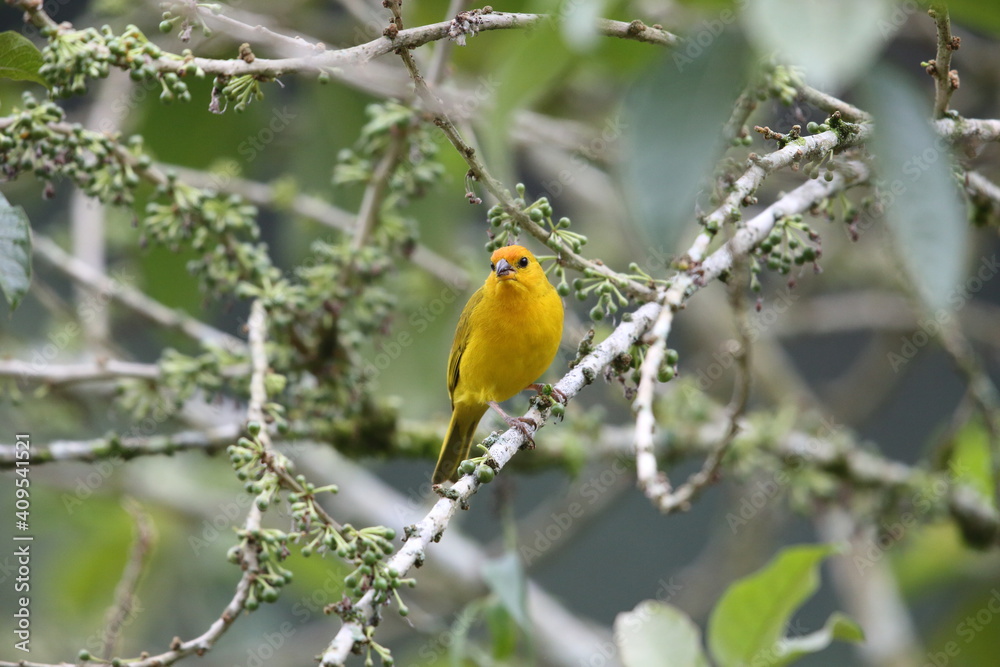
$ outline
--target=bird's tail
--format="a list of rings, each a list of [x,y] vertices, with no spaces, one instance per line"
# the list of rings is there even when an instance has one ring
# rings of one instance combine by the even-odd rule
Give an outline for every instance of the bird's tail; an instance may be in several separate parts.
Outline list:
[[[479,422],[486,410],[486,406],[475,406],[467,407],[456,405],[453,411],[448,431],[445,437],[433,475],[432,481],[436,485],[448,480],[455,481],[459,464],[468,457],[474,435]]]

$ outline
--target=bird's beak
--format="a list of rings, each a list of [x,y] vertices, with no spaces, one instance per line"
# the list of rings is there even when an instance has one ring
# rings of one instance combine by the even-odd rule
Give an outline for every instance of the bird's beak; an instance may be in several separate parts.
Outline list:
[[[496,264],[495,272],[498,279],[512,279],[515,275],[515,270],[506,259],[501,258]]]

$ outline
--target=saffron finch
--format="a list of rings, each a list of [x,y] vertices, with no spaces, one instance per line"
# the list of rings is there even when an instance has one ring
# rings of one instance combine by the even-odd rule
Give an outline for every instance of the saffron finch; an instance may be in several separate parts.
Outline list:
[[[493,407],[509,426],[524,428],[521,419],[508,416],[498,404],[529,388],[539,390],[541,385],[532,384],[548,367],[556,355],[562,334],[564,313],[561,299],[538,261],[528,249],[512,244],[498,249],[491,255],[491,271],[482,287],[473,294],[461,313],[448,362],[447,379],[453,412],[433,476],[434,484],[455,479],[460,462],[468,457],[477,425],[488,407]]]

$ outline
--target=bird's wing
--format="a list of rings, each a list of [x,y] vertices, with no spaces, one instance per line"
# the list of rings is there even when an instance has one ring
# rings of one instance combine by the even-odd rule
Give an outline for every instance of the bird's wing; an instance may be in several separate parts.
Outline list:
[[[483,288],[481,288],[472,295],[461,313],[449,358],[447,375],[449,396],[453,398],[459,379],[460,360],[467,346],[471,329],[470,324],[472,312],[483,298]]]

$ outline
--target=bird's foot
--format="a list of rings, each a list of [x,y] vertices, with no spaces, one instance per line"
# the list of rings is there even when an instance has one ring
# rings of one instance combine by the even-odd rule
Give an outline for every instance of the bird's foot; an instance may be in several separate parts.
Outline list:
[[[523,417],[513,417],[509,415],[495,402],[489,402],[489,404],[502,418],[509,428],[515,428],[524,436],[526,448],[531,449],[535,447],[532,435],[534,431],[538,426],[534,419]]]

